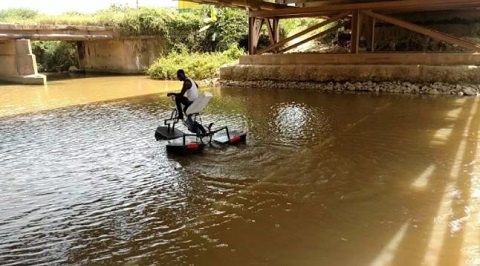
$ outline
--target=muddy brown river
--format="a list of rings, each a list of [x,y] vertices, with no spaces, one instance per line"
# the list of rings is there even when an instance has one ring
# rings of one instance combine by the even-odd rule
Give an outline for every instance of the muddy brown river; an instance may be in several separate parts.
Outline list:
[[[480,265],[480,108],[478,99],[447,96],[336,94],[313,91],[240,88],[204,88],[214,95],[202,118],[204,122],[249,131],[246,145],[207,148],[203,154],[183,157],[165,153],[165,142],[155,142],[154,131],[170,113],[173,103],[165,94],[180,89],[180,83],[151,80],[142,76],[96,77],[51,80],[47,86],[0,85],[0,265],[379,265]]]

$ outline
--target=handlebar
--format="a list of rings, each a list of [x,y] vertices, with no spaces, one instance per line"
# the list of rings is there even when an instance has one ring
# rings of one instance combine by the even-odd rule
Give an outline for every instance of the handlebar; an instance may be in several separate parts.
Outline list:
[[[178,94],[172,93],[167,93],[167,97],[170,97],[174,102],[176,98],[176,96]]]

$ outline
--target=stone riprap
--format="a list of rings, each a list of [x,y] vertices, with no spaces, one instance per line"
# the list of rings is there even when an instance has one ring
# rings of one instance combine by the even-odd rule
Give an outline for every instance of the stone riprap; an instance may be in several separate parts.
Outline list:
[[[429,84],[416,84],[408,82],[401,82],[397,81],[391,82],[374,82],[370,81],[366,82],[357,82],[353,83],[347,82],[326,82],[322,83],[316,82],[299,82],[291,81],[287,82],[269,81],[242,81],[220,80],[219,84],[223,87],[245,87],[258,88],[281,89],[294,89],[313,90],[337,92],[366,92],[381,93],[412,94],[435,95],[480,96],[480,85],[470,84],[451,84],[438,82]]]
[[[220,68],[220,85],[226,87],[253,87],[287,89],[298,89],[317,90],[337,92],[349,91],[354,92],[397,93],[442,95],[475,96],[480,95],[480,72],[480,68],[473,66],[423,66],[363,65],[359,66],[343,65],[339,66],[311,65],[229,65]]]

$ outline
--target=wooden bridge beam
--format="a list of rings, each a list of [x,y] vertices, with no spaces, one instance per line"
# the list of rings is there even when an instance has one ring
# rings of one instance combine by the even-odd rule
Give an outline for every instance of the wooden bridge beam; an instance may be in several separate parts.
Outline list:
[[[367,16],[365,16],[364,23],[365,36],[367,48],[367,51],[374,52],[375,48],[375,26],[376,22],[375,18]]]
[[[328,15],[334,12],[340,12],[358,10],[373,10],[393,12],[415,11],[460,9],[465,8],[480,7],[480,0],[430,0],[426,1],[410,0],[397,0],[395,1],[384,1],[380,2],[358,3],[334,4],[320,6],[299,8],[291,7],[273,10],[262,10],[250,12],[250,16],[257,17],[277,17],[281,18],[290,17],[303,17]]]
[[[256,18],[250,17],[249,20],[249,31],[248,46],[248,50],[251,55],[255,54],[257,49],[258,44],[261,34],[261,29],[265,20],[262,18]]]
[[[352,12],[351,25],[351,39],[350,52],[355,54],[359,52],[359,46],[361,23],[361,14],[359,10],[355,10]]]
[[[278,18],[274,18],[272,19],[266,19],[267,25],[267,29],[270,41],[272,45],[278,42],[279,42],[279,33],[280,35],[279,26],[279,20]]]
[[[260,54],[271,51],[284,45],[287,43],[308,33],[318,29],[329,24],[342,18],[343,18],[349,14],[349,12],[346,12],[339,14],[319,23],[312,26],[300,32],[282,40],[277,42],[274,44],[262,50],[257,52],[257,54]],[[253,54],[255,53],[250,53]]]
[[[292,45],[282,49],[277,52],[279,53],[283,53],[301,45],[308,42],[330,33],[332,33],[343,27],[343,25],[339,23],[331,28],[316,34],[303,40]]]
[[[274,10],[284,8],[288,5],[267,2],[260,0],[185,0],[185,1],[203,4],[209,4],[225,6],[230,7],[236,7],[247,8],[257,10]]]
[[[366,15],[385,22],[390,23],[397,26],[425,35],[437,40],[445,42],[450,44],[459,46],[471,51],[480,52],[480,46],[468,41],[440,32],[423,27],[414,24],[400,19],[380,14],[371,11],[365,10],[360,11]]]

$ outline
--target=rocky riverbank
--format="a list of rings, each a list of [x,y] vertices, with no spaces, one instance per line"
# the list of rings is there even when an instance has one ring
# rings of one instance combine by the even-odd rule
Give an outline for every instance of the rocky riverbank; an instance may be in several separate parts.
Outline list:
[[[474,84],[453,84],[438,82],[433,83],[419,84],[408,82],[392,81],[394,82],[374,82],[370,81],[364,82],[310,82],[286,81],[279,82],[266,80],[258,81],[242,81],[220,80],[219,84],[223,87],[253,87],[260,88],[283,89],[291,89],[314,90],[334,92],[362,92],[381,93],[404,94],[437,95],[473,96],[480,96],[480,85]]]
[[[202,87],[215,87],[220,86],[219,79],[220,78],[210,78],[208,79],[203,79],[198,81],[199,86]]]

